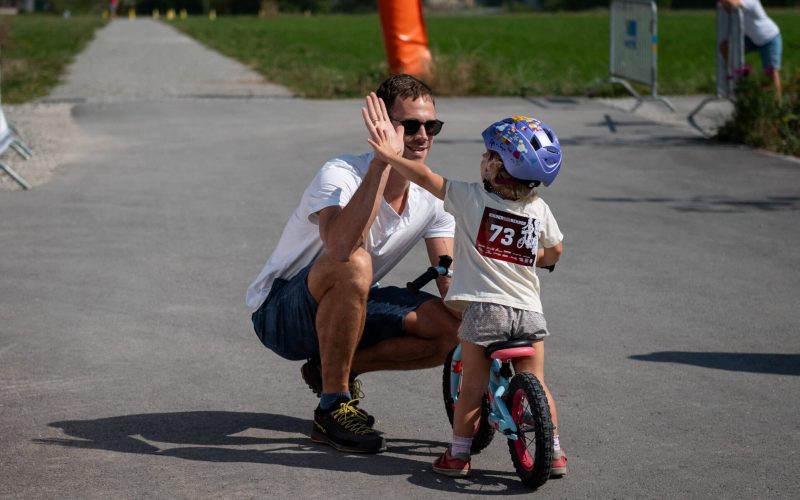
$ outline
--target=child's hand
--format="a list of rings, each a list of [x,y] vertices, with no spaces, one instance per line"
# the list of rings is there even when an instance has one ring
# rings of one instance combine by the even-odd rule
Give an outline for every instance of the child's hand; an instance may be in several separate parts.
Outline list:
[[[403,129],[401,125],[396,130],[392,125],[385,103],[373,92],[366,97],[366,107],[362,107],[362,115],[366,127],[370,134],[369,143],[376,149],[376,153],[385,161],[388,161],[388,150],[380,151],[381,148],[376,148],[376,144],[385,144],[391,151],[397,155],[402,155],[404,149],[403,136]]]

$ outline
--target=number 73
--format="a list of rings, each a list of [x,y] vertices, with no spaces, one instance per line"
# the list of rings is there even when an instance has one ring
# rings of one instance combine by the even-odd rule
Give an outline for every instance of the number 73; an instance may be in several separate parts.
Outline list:
[[[499,243],[505,246],[511,246],[514,240],[515,232],[513,228],[504,227],[500,225],[495,224],[491,224],[489,229],[493,232],[488,241],[493,242],[503,233],[503,236]]]

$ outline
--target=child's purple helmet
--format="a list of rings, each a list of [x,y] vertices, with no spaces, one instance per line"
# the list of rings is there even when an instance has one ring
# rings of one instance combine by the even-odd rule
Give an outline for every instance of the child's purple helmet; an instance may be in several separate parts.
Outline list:
[[[533,118],[522,116],[516,116],[496,122],[481,133],[487,150],[494,151],[500,155],[505,168],[512,177],[527,181],[541,181],[545,186],[549,186],[558,174],[562,159],[562,154],[557,136],[549,126]]]

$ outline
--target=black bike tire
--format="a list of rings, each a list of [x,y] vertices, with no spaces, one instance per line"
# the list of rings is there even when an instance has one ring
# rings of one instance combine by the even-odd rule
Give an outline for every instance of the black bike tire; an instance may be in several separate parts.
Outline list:
[[[533,489],[540,487],[550,478],[553,455],[553,426],[547,398],[541,383],[532,373],[522,372],[516,374],[510,381],[507,402],[508,408],[519,430],[518,440],[508,440],[508,446],[517,474],[525,485]],[[529,442],[531,431],[526,432],[522,430],[521,421],[517,421],[515,403],[518,399],[514,396],[519,392],[528,401],[533,418],[533,438],[535,446],[534,456],[530,456],[530,451],[526,445],[527,457],[522,453],[519,447],[523,443]],[[530,465],[529,457],[534,461]]]
[[[479,426],[473,438],[471,449],[471,453],[476,454],[486,448],[491,442],[494,436],[495,430],[489,423],[488,417],[490,409],[488,395],[485,395],[482,402]],[[452,428],[454,414],[454,399],[451,393],[450,384],[452,374],[451,369],[452,360],[455,350],[455,348],[448,353],[443,368],[443,398],[448,419]]]

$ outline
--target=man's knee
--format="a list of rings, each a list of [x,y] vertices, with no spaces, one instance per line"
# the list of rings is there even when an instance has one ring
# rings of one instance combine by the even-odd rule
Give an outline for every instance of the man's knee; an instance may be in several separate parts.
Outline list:
[[[366,297],[372,284],[372,258],[364,249],[358,248],[347,261],[337,261],[324,254],[313,266],[309,272],[308,281],[309,290],[318,302],[330,289],[337,287],[342,293],[355,293],[360,296]]]
[[[348,261],[339,264],[339,281],[344,284],[357,290],[367,295],[372,284],[373,273],[372,272],[372,257],[363,249],[359,248],[353,253]]]

